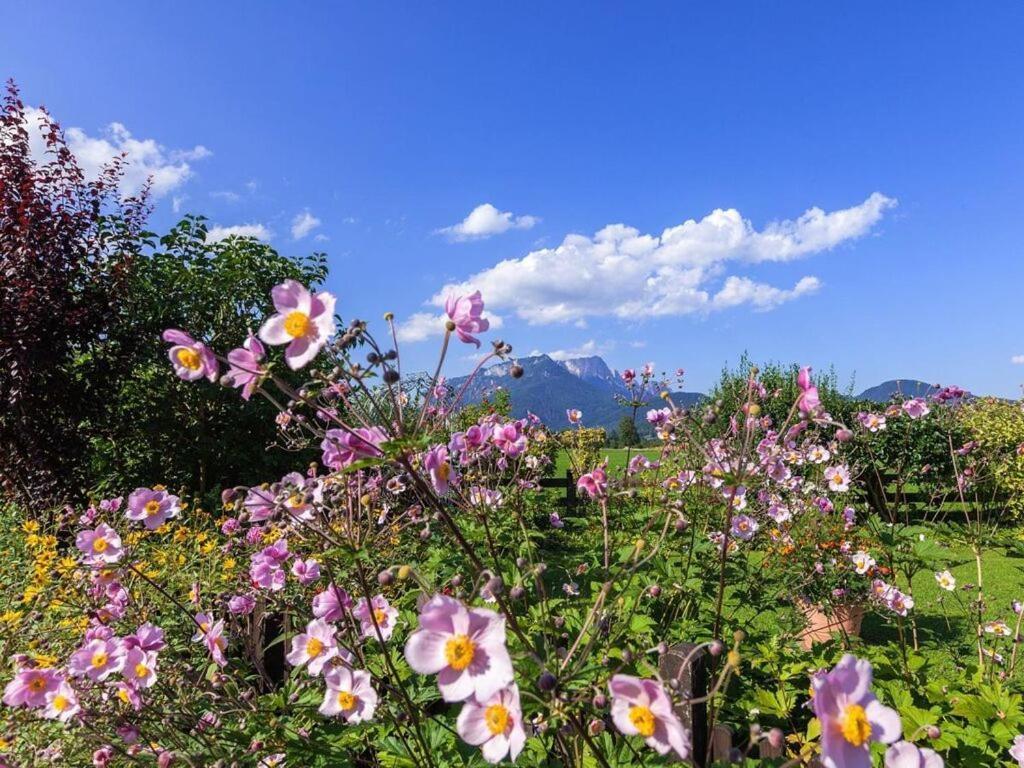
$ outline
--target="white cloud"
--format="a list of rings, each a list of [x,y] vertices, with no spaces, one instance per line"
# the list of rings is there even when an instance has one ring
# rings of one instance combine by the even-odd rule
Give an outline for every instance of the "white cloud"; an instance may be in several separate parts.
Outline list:
[[[259,223],[240,224],[242,225],[224,226],[216,225],[208,228],[206,239],[209,242],[217,242],[231,236],[246,237],[251,237],[265,241],[269,240],[272,236],[271,230],[264,225]]]
[[[183,205],[190,197],[186,194],[172,196],[172,209],[175,214],[180,213],[182,209]]]
[[[436,314],[429,312],[417,312],[398,324],[396,331],[399,341],[412,343],[422,341],[432,337],[439,337],[444,334],[447,317],[444,313]],[[489,331],[494,331],[503,327],[503,317],[489,312],[485,315],[489,322]]]
[[[577,347],[569,349],[560,349],[544,352],[537,350],[531,352],[531,356],[545,354],[554,360],[567,360],[604,354],[610,351],[614,348],[614,343],[610,342],[606,343],[599,343],[592,339],[590,339]]]
[[[715,309],[727,308],[749,303],[757,309],[765,311],[798,297],[816,292],[822,284],[817,277],[802,277],[792,289],[786,290],[751,280],[745,277],[728,276],[722,287],[713,297],[712,304]]]
[[[1010,358],[1010,362],[1013,364],[1024,364],[1024,355],[1015,355]]]
[[[298,214],[292,219],[291,232],[293,239],[298,240],[303,238],[309,234],[315,229],[320,226],[322,222],[307,210]]]
[[[137,193],[149,179],[152,198],[159,198],[178,188],[194,175],[191,164],[212,154],[205,146],[197,145],[191,149],[168,149],[153,139],[138,139],[121,123],[113,122],[106,127],[100,136],[91,136],[77,126],[64,129],[67,145],[76,157],[87,180],[94,180],[113,159],[123,154],[126,160],[120,187],[122,194],[128,195]],[[32,153],[37,163],[46,160],[46,146],[38,126],[43,110],[27,107],[26,114],[29,126]]]
[[[625,319],[705,313],[746,304],[763,311],[817,290],[821,284],[817,277],[805,276],[791,287],[781,288],[757,282],[743,275],[726,275],[734,265],[782,262],[829,250],[867,234],[898,201],[876,192],[858,205],[829,213],[813,207],[795,220],[771,223],[759,231],[735,209],[715,210],[699,221],[692,219],[664,230],[660,235],[645,234],[622,224],[610,224],[591,237],[570,233],[558,247],[537,249],[519,258],[506,259],[460,282],[446,284],[428,303],[440,308],[447,296],[481,290],[488,310],[509,310],[531,324],[578,321],[590,317],[610,316]]]
[[[241,198],[240,194],[236,192],[228,190],[219,190],[210,192],[210,197],[217,199],[221,199],[227,202],[232,203],[238,202]]]
[[[464,220],[454,225],[437,230],[435,233],[447,235],[452,241],[463,241],[485,239],[512,229],[529,229],[539,222],[539,218],[528,215],[515,216],[512,212],[501,212],[489,202],[478,206],[469,213]]]

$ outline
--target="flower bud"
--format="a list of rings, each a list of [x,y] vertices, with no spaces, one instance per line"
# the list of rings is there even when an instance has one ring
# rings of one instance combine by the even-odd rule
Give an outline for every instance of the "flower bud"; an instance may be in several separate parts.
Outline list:
[[[719,640],[715,640],[710,643],[708,647],[708,651],[711,656],[716,657],[720,656],[724,652],[725,648],[724,644]]]
[[[929,725],[926,730],[926,734],[929,739],[935,740],[941,737],[941,730],[938,726],[934,725]]]
[[[593,697],[592,701],[592,705],[597,709],[604,709],[607,705],[607,699],[606,695],[602,693],[598,693]]]
[[[408,579],[412,573],[411,567],[407,565],[403,565],[398,568],[397,575],[398,579],[403,581]]]
[[[660,596],[662,592],[661,585],[655,584],[650,586],[648,591],[651,597],[656,598]]]
[[[549,692],[555,689],[557,685],[557,678],[551,673],[545,670],[538,679],[538,688],[544,692]]]
[[[781,749],[785,743],[784,734],[782,730],[778,728],[771,728],[767,735],[767,740],[770,746],[776,749]]]
[[[848,442],[853,439],[854,435],[852,431],[845,428],[841,428],[836,431],[835,436],[836,440],[843,443]]]
[[[502,593],[504,589],[504,584],[502,578],[496,575],[490,578],[486,583],[485,590],[492,595],[497,595]]]
[[[524,374],[524,370],[522,366],[518,364],[513,364],[510,369],[510,374],[512,378],[517,379],[521,378]]]
[[[380,572],[377,577],[378,583],[382,586],[387,586],[394,582],[394,577],[390,569],[387,569]]]
[[[518,600],[522,598],[525,594],[525,589],[520,585],[516,585],[510,590],[509,594],[510,598],[514,600]]]
[[[605,729],[605,725],[603,720],[598,718],[593,718],[588,725],[588,731],[591,736],[596,736],[602,733]]]
[[[392,385],[396,383],[401,379],[397,371],[391,368],[389,368],[384,371],[383,377],[383,381],[387,384]]]
[[[450,580],[450,584],[454,587],[459,587],[462,582],[462,578],[459,574],[455,574]]]

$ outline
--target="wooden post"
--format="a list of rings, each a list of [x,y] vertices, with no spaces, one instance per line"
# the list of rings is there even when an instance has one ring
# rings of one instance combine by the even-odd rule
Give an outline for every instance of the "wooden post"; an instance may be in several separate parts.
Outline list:
[[[566,483],[566,490],[565,505],[567,509],[572,509],[576,504],[577,499],[576,492],[576,484],[571,469],[566,469],[565,475]]]
[[[670,686],[678,696],[684,699],[703,699],[708,693],[708,655],[705,649],[694,650],[699,647],[691,643],[680,643],[670,647],[659,659],[659,674],[664,682],[676,681],[676,685]],[[692,759],[695,765],[704,767],[707,753],[708,737],[707,707],[705,700],[695,704],[682,704],[676,707],[676,713],[684,726],[691,732],[692,748]]]

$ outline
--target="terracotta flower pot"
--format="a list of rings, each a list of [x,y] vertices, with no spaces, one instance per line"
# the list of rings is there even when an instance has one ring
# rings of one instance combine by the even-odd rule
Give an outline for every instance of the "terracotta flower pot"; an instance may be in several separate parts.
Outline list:
[[[829,640],[833,635],[840,634],[847,636],[859,637],[865,610],[863,604],[852,604],[833,606],[831,615],[825,613],[819,606],[800,600],[797,605],[807,620],[807,627],[801,636],[802,647],[809,650],[815,642],[823,642]]]

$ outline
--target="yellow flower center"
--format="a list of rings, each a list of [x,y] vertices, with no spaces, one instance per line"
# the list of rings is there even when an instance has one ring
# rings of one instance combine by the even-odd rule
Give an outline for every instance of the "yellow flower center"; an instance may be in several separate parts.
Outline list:
[[[149,670],[147,666],[143,663],[138,663],[134,669],[135,676],[138,678],[146,678],[149,674]]]
[[[351,710],[355,708],[358,702],[358,697],[347,691],[339,691],[337,697],[338,706],[343,710]]]
[[[46,681],[42,676],[37,676],[32,679],[28,686],[30,690],[34,693],[38,693],[44,690],[46,686]]]
[[[449,463],[443,462],[437,469],[437,474],[441,480],[446,481],[449,479],[451,472],[451,467]]]
[[[94,540],[92,544],[92,548],[94,552],[101,553],[105,551],[108,547],[108,543],[106,539],[102,537],[99,537]]]
[[[122,702],[126,704],[130,703],[129,694],[127,688],[119,688],[117,694],[119,698]]]
[[[307,653],[311,658],[318,657],[324,650],[324,643],[320,640],[316,638],[308,638],[306,647]]]
[[[59,694],[54,697],[52,702],[53,708],[58,712],[62,712],[70,706],[70,701],[64,696]]]
[[[108,654],[104,651],[96,651],[93,655],[90,663],[93,668],[100,668],[106,665],[109,659]]]
[[[373,612],[374,619],[377,625],[384,625],[386,618],[386,612],[380,609],[375,609]]]
[[[445,648],[445,655],[449,666],[457,671],[462,671],[471,664],[475,654],[475,644],[465,635],[456,635],[447,641]]]
[[[152,517],[160,512],[160,502],[154,499],[150,501],[145,504],[144,509],[146,515]]]
[[[648,738],[652,736],[655,730],[656,721],[654,715],[648,707],[642,706],[632,706],[629,711],[628,715],[631,722],[642,737]]]
[[[510,717],[508,709],[501,704],[494,704],[486,708],[484,715],[485,722],[489,730],[492,734],[497,735],[504,733],[508,725]]]
[[[311,323],[308,315],[299,311],[292,311],[286,317],[284,323],[284,328],[287,333],[294,338],[305,336],[309,331]]]
[[[190,348],[181,348],[176,353],[177,360],[181,366],[191,371],[199,370],[201,366],[201,359],[199,353]]]
[[[866,743],[871,735],[872,730],[864,708],[859,705],[853,704],[846,707],[840,720],[840,726],[843,737],[853,746],[858,747]]]
[[[833,482],[836,484],[842,484],[844,480],[843,476],[842,475],[837,473],[833,477]]]
[[[301,493],[296,493],[289,497],[286,503],[290,508],[296,508],[301,506],[304,502],[304,497]]]

